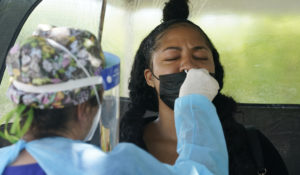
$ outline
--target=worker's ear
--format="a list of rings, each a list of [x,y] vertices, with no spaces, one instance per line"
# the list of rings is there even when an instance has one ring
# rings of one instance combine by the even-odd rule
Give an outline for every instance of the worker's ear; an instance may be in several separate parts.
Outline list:
[[[144,72],[144,76],[148,85],[154,88],[154,82],[153,78],[154,78],[152,73],[150,69],[145,69]]]

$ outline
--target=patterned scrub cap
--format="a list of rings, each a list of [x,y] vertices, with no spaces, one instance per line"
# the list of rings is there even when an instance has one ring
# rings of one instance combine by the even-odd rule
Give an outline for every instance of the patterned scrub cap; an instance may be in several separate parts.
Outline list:
[[[87,31],[64,27],[58,27],[47,25],[39,25],[38,28],[31,37],[27,39],[21,47],[17,45],[11,49],[7,59],[7,64],[8,72],[12,79],[12,83],[9,87],[7,94],[10,99],[16,104],[22,104],[36,108],[45,109],[58,108],[62,108],[73,105],[77,105],[86,101],[96,94],[93,86],[99,77],[93,75],[99,75],[101,70],[104,65],[104,57],[100,46],[95,36],[91,33]],[[47,87],[48,91],[39,91],[42,87]],[[55,91],[56,85],[60,85],[59,89]]]

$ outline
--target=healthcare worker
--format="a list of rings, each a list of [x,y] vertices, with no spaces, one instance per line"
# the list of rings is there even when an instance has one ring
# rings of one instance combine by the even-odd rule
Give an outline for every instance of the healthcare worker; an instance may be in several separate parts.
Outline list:
[[[160,162],[152,156],[134,145],[129,143],[118,144],[111,153],[104,153],[99,148],[84,142],[91,139],[100,120],[102,95],[102,81],[100,73],[104,68],[105,60],[101,59],[99,47],[96,37],[88,31],[63,27],[56,27],[43,25],[38,28],[36,32],[24,42],[22,46],[12,48],[7,59],[7,66],[12,82],[8,90],[8,96],[16,105],[15,109],[0,119],[5,122],[14,121],[11,130],[0,134],[15,144],[0,149],[0,174],[9,175],[46,174],[50,175],[69,174],[75,175],[84,174],[92,175],[101,174],[111,175],[116,174],[160,174],[164,175],[173,174],[184,175],[195,174],[219,174],[226,175],[228,171],[228,159],[223,131],[215,109],[211,102],[217,93],[219,88],[217,81],[209,75],[205,69],[192,69],[187,73],[187,77],[180,90],[179,98],[175,101],[175,117],[178,142],[177,149],[179,156],[175,164],[171,166]]]

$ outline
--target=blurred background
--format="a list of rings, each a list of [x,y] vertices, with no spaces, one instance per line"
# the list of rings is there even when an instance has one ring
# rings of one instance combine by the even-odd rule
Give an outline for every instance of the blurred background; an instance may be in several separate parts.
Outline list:
[[[215,0],[190,0],[190,20],[199,25],[208,35],[219,52],[221,61],[225,69],[225,81],[223,93],[232,96],[240,103],[289,104],[300,104],[300,1],[296,0],[256,0],[252,1],[240,0],[229,0],[225,1]],[[161,10],[166,0],[108,0],[106,11],[102,46],[104,50],[115,54],[121,58],[121,73],[120,96],[124,97],[128,96],[127,86],[133,58],[140,42],[151,30],[161,22]],[[97,35],[101,5],[101,0],[43,0],[29,17],[16,41],[21,43],[24,38],[31,34],[39,23],[47,23],[60,26],[69,26],[91,30]],[[9,81],[5,72],[0,88],[0,116],[11,108],[7,100],[5,92]]]

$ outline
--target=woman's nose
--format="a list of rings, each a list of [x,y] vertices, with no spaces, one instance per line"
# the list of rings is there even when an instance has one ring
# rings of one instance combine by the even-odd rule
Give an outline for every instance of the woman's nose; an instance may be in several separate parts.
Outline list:
[[[182,59],[181,63],[180,64],[180,72],[185,71],[187,71],[194,68],[200,68],[198,64],[197,66],[196,62],[195,64],[192,57],[190,56],[187,57]]]

